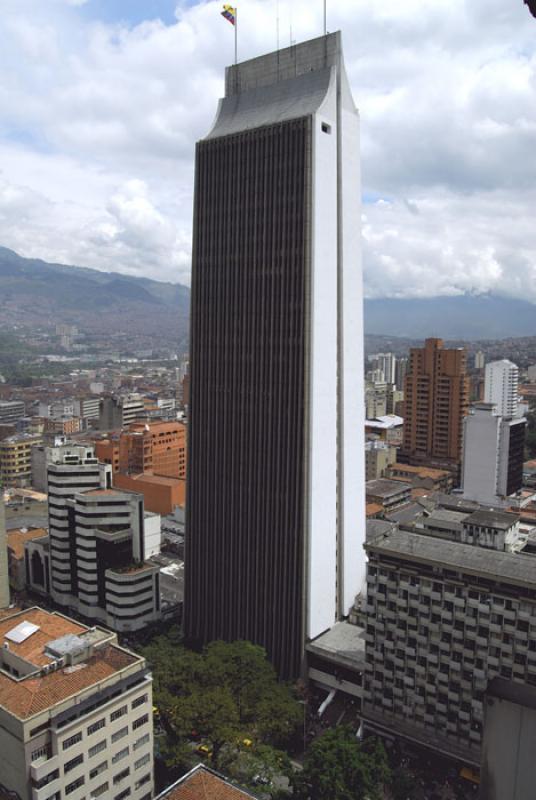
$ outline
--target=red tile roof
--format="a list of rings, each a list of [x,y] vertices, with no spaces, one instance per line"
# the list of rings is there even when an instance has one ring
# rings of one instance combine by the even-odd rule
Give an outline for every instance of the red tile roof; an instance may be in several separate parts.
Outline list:
[[[203,765],[199,764],[190,772],[158,796],[158,800],[241,800],[255,798],[255,796],[234,786],[218,774]]]

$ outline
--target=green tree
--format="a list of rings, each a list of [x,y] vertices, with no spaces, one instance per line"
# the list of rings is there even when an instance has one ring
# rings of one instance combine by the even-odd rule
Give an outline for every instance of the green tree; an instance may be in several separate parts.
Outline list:
[[[192,692],[189,696],[177,698],[174,704],[173,713],[174,729],[182,739],[188,739],[194,730],[211,748],[211,760],[214,766],[218,766],[221,750],[224,745],[237,739],[240,733],[238,713],[234,700],[227,688],[223,687],[218,689],[212,688],[202,692]]]
[[[390,772],[385,751],[381,743],[375,740],[368,740],[362,744],[357,741],[354,731],[348,726],[340,726],[327,731],[314,741],[307,752],[302,773],[295,778],[294,785],[295,795],[302,800],[376,800],[381,800],[383,793],[382,786],[390,781]]]

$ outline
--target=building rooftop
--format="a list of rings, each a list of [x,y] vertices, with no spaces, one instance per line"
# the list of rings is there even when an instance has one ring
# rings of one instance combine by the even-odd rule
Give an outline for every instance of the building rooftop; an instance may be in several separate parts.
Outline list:
[[[536,572],[533,559],[526,555],[515,554],[471,545],[467,545],[417,533],[412,533],[398,529],[395,525],[389,525],[389,529],[375,526],[367,522],[367,538],[365,548],[397,556],[410,562],[433,563],[440,567],[469,574],[484,576],[493,581],[502,581],[536,590]]]
[[[462,522],[470,516],[465,512],[442,508],[436,508],[426,520],[427,523],[441,522],[458,523],[461,525]]]
[[[23,527],[23,528],[14,529],[7,531],[7,538],[8,548],[16,559],[20,559],[24,557],[24,546],[25,542],[41,538],[47,536],[47,530],[43,528],[34,528],[28,529]]]
[[[387,498],[397,495],[404,492],[410,492],[411,485],[392,480],[379,478],[381,479],[371,480],[366,482],[366,492],[367,496],[371,496]]]
[[[307,651],[333,662],[361,671],[365,670],[365,629],[346,621],[342,621],[337,623],[326,632],[307,644]]]
[[[518,520],[518,515],[508,512],[489,510],[478,510],[466,517],[466,524],[493,528],[501,530],[509,530]]]
[[[36,607],[23,611],[13,610],[11,614],[0,619],[0,641],[5,649],[26,662],[28,673],[18,679],[0,668],[0,706],[18,718],[25,719],[51,708],[73,696],[94,686],[142,659],[112,643],[116,636],[106,631],[90,628],[57,613],[50,613],[42,609]],[[88,648],[88,656],[85,660],[73,666],[63,666],[46,673],[42,669],[56,662],[53,651],[58,642],[67,641],[71,637],[84,641]]]
[[[238,788],[214,771],[202,764],[198,765],[159,795],[155,800],[241,800],[245,798],[255,798],[256,796],[244,790]]]
[[[443,470],[429,467],[407,465],[396,462],[390,466],[390,470],[399,470],[409,474],[413,474],[422,477],[428,477],[437,480],[447,477],[451,474],[447,470]]]

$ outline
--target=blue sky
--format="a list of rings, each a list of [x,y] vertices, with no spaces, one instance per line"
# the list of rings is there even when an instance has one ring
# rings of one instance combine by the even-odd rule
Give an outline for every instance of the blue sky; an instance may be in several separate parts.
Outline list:
[[[180,14],[172,0],[3,0],[0,29],[0,243],[23,255],[189,283],[194,143],[209,130],[223,86],[224,69],[233,57],[233,30],[220,16],[222,1],[180,2]],[[366,293],[370,296],[416,296],[491,291],[536,300],[536,158],[536,23],[521,0],[328,0],[328,28],[342,30],[346,65],[361,122],[363,264]],[[274,0],[245,0],[240,6],[240,57],[249,58],[275,48]],[[294,38],[299,42],[321,33],[323,0],[280,0],[282,42],[292,20]]]

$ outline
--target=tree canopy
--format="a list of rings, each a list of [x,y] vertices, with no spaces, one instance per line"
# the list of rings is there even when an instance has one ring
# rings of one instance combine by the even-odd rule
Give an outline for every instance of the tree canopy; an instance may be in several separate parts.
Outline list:
[[[328,797],[332,800],[380,800],[383,796],[383,785],[390,782],[390,771],[385,751],[382,744],[376,739],[368,739],[362,743],[358,741],[352,727],[340,726],[328,730],[312,743],[306,754],[303,770],[294,780],[294,795],[301,800],[324,800]]]

